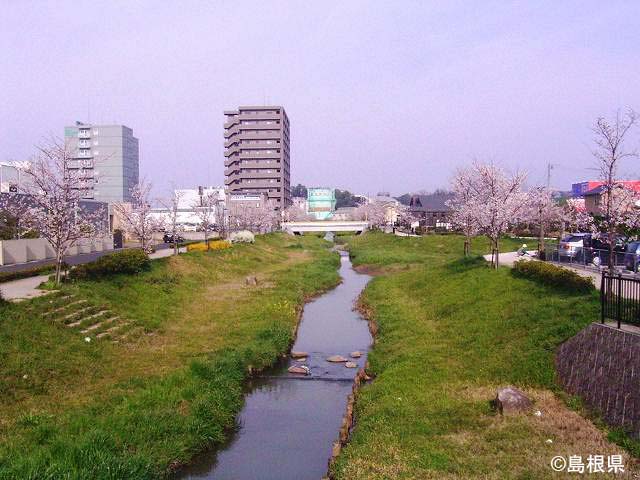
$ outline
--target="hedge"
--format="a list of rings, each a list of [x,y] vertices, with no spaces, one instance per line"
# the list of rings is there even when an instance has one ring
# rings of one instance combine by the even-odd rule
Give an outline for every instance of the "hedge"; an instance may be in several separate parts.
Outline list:
[[[591,278],[584,277],[571,270],[540,261],[535,261],[521,260],[514,263],[513,274],[517,276],[538,281],[545,285],[555,287],[574,292],[587,293],[591,291],[595,288]]]
[[[150,268],[150,260],[147,254],[141,249],[128,249],[118,252],[102,256],[95,261],[77,266],[69,272],[69,278],[73,280],[82,279],[94,279],[115,274],[136,274],[141,272]]]

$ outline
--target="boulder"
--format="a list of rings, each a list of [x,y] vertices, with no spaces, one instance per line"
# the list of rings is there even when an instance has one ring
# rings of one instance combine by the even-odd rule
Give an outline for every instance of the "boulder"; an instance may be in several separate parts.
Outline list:
[[[498,389],[495,401],[495,406],[501,414],[505,414],[528,411],[532,405],[531,400],[521,391],[512,386],[509,386]]]
[[[309,375],[310,371],[308,367],[304,366],[292,366],[288,368],[288,372],[294,374]]]
[[[349,360],[348,359],[340,355],[334,355],[329,357],[326,359],[328,362],[339,363],[346,362]]]
[[[351,352],[350,355],[351,358],[360,358],[362,356],[362,352],[358,351],[353,351],[355,352]]]
[[[299,351],[291,351],[290,354],[291,358],[297,359],[298,358],[303,358],[308,356],[308,354],[307,352]]]
[[[257,285],[258,283],[257,277],[255,276],[247,276],[245,280],[245,284],[248,285]]]
[[[359,366],[354,362],[347,361],[345,364],[345,367],[350,368],[356,368]]]

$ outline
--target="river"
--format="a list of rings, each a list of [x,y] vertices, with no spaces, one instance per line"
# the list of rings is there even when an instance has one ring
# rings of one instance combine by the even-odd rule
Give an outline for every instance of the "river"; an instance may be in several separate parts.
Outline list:
[[[180,474],[182,479],[253,480],[319,480],[326,475],[333,442],[338,438],[341,423],[356,372],[365,365],[367,352],[372,341],[367,323],[354,308],[354,302],[371,277],[355,272],[347,254],[341,253],[340,274],[343,280],[337,287],[305,305],[292,351],[308,351],[309,355],[304,364],[310,368],[310,375],[304,376],[288,373],[288,367],[303,364],[289,358],[263,374],[248,381],[244,407],[239,415],[237,429],[226,444],[215,451],[201,455]],[[358,364],[358,368],[347,368],[344,363],[331,363],[326,360],[331,355],[341,355]],[[362,351],[362,357],[355,359],[348,357],[355,351]]]

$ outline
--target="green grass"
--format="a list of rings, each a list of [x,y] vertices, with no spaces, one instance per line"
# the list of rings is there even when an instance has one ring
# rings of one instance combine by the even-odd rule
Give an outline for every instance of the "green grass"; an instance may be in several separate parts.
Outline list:
[[[462,238],[454,236],[427,236],[420,238],[402,238],[379,234],[369,234],[347,239],[354,263],[381,274],[369,283],[361,299],[362,307],[378,325],[376,343],[369,357],[371,371],[377,377],[360,391],[356,405],[357,422],[350,441],[331,471],[335,479],[494,478],[552,478],[548,462],[553,455],[620,453],[616,447],[602,442],[602,433],[559,400],[553,362],[555,347],[598,317],[598,302],[595,293],[575,294],[560,292],[533,281],[512,276],[508,268],[492,271],[480,257],[461,258]],[[503,418],[494,412],[490,404],[498,387],[512,384],[527,391],[543,414],[540,418],[530,414]],[[474,253],[484,253],[486,242],[476,239],[473,244]],[[507,239],[502,248],[509,250],[522,242]]]
[[[42,298],[20,304],[0,305],[0,479],[29,478],[99,479],[164,477],[199,451],[224,441],[242,404],[242,384],[250,368],[259,369],[269,365],[288,348],[301,306],[305,299],[336,284],[339,258],[326,249],[326,242],[312,237],[296,238],[275,234],[258,237],[255,245],[237,245],[229,251],[195,252],[154,262],[151,271],[131,276],[116,276],[107,280],[66,285],[62,294],[72,294],[89,301],[91,305],[103,305],[132,322],[131,331],[143,332],[130,341],[118,343],[94,339],[88,344],[79,332],[41,316],[61,303],[60,297]],[[257,275],[259,287],[244,286],[245,275]]]

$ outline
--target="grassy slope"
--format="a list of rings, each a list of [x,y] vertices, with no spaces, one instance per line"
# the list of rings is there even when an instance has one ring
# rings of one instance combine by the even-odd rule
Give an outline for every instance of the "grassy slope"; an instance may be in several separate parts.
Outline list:
[[[376,344],[369,358],[376,380],[361,390],[356,407],[357,424],[350,443],[341,455],[332,473],[338,479],[445,478],[545,478],[552,476],[547,462],[555,455],[606,453],[620,450],[603,440],[601,433],[576,413],[567,409],[552,393],[557,388],[554,382],[553,353],[557,345],[598,317],[598,304],[595,295],[573,295],[556,292],[530,281],[512,277],[508,269],[492,272],[477,258],[466,261],[458,257],[463,244],[460,238],[434,236],[417,239],[368,234],[348,240],[355,265],[386,266],[387,273],[371,281],[361,301],[379,327]],[[527,390],[543,413],[542,417],[527,415],[504,418],[494,414],[489,403],[499,385],[514,384]],[[481,242],[477,242],[475,253],[482,253]]]
[[[232,426],[242,401],[241,386],[249,366],[265,367],[287,348],[303,299],[337,283],[337,256],[326,249],[326,242],[314,237],[294,238],[281,235],[260,236],[254,245],[239,245],[229,251],[187,254],[154,263],[152,271],[138,276],[123,276],[100,282],[89,282],[67,287],[72,292],[104,305],[145,328],[145,333],[132,343],[116,344],[103,340],[86,343],[78,332],[42,319],[40,312],[47,310],[47,298],[0,308],[0,478],[158,478],[200,449],[223,440],[226,429]],[[244,286],[244,276],[256,274],[260,282],[258,288]]]

